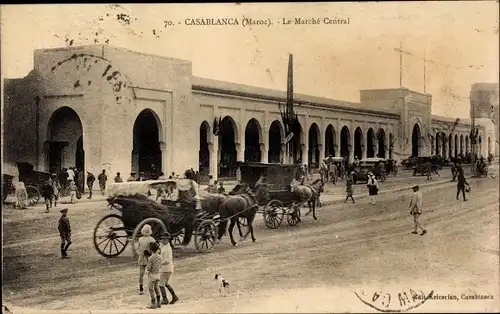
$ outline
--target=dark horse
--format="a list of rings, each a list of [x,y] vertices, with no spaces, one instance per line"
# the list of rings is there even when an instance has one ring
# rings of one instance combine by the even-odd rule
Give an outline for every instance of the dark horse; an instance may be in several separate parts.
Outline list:
[[[306,213],[306,216],[313,212],[313,219],[317,220],[315,213],[315,209],[317,201],[319,201],[319,197],[324,190],[324,182],[320,179],[316,179],[313,183],[306,185],[300,185],[294,188],[292,191],[296,197],[297,201],[295,208],[299,207],[306,203],[308,204],[309,212]],[[299,217],[298,217],[300,222],[300,215]]]
[[[235,246],[236,242],[233,237],[232,232],[235,224],[238,224],[238,228],[241,236],[242,235],[238,219],[240,217],[246,218],[248,226],[248,230],[246,234],[241,237],[243,241],[251,232],[252,241],[255,242],[256,240],[254,236],[252,224],[259,206],[259,203],[270,200],[270,196],[265,185],[257,185],[252,191],[248,187],[242,194],[241,187],[237,187],[231,192],[240,194],[234,195],[229,195],[225,201],[219,206],[219,212],[221,220],[218,231],[218,240],[220,241],[223,235],[225,234],[228,220],[231,220],[228,230],[232,245]]]

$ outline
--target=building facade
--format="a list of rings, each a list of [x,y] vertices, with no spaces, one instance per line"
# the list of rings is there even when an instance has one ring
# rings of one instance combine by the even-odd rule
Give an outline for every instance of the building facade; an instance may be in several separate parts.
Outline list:
[[[216,176],[234,176],[236,161],[280,162],[287,159],[316,166],[326,156],[340,156],[364,158],[377,156],[399,160],[414,155],[438,154],[449,158],[472,151],[469,136],[471,128],[469,121],[431,115],[432,96],[402,88],[360,91],[360,103],[355,103],[295,94],[295,106],[301,126],[301,132],[293,136],[290,156],[285,156],[285,134],[278,105],[287,101],[285,92],[201,78],[192,76],[192,62],[140,53],[105,45],[92,46],[37,50],[34,54],[34,68],[26,78],[4,80],[3,166],[5,172],[15,172],[15,163],[19,161],[32,163],[37,170],[54,172],[63,167],[74,166],[97,174],[104,168],[109,174],[150,171],[152,164],[166,173],[181,173],[190,167]],[[496,141],[495,132],[488,132],[488,127],[480,121],[479,153],[487,156],[487,147],[484,143],[485,135]]]

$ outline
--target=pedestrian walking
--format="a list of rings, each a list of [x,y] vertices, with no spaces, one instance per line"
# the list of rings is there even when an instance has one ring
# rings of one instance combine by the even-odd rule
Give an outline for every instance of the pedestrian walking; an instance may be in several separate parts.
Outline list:
[[[69,208],[64,208],[60,210],[61,214],[58,225],[58,229],[60,234],[61,242],[60,248],[61,250],[61,258],[65,259],[69,258],[67,251],[72,242],[71,239],[71,228],[69,218],[67,217],[68,209]]]
[[[352,203],[355,203],[355,201],[353,197],[353,178],[354,172],[352,172],[351,175],[348,176],[346,180],[346,198],[344,203],[346,203],[349,198],[353,199],[352,200]]]
[[[148,288],[151,300],[151,304],[148,308],[152,309],[161,308],[161,298],[159,286],[160,277],[161,259],[160,255],[158,254],[159,246],[157,242],[152,242],[149,248],[151,255],[148,259],[146,267],[146,270],[148,274]]]
[[[70,181],[74,181],[75,177],[75,173],[72,167],[69,167],[66,172],[67,172],[67,180]]]
[[[122,183],[123,181],[120,175],[120,172],[117,172],[117,174],[115,178],[114,177],[114,182],[117,183]]]
[[[92,192],[94,183],[96,179],[95,177],[91,172],[87,171],[87,186],[89,190],[89,194],[88,199],[91,199],[92,197]]]
[[[456,199],[459,200],[459,195],[461,191],[463,196],[463,201],[467,201],[465,194],[465,187],[470,185],[469,184],[467,181],[466,181],[463,170],[458,175],[457,190]]]
[[[99,183],[100,189],[103,196],[105,193],[107,178],[107,176],[104,169],[103,169],[101,174],[99,174],[98,179],[97,177]]]
[[[48,179],[44,184],[42,188],[42,195],[44,198],[46,209],[46,213],[50,212],[49,211],[49,206],[50,208],[52,207],[52,203],[54,192],[51,182],[50,183]]]
[[[426,164],[426,172],[427,180],[432,180],[432,165],[430,161],[429,160]]]
[[[345,171],[346,169],[344,163],[345,162],[341,162],[340,164],[340,168],[339,175],[340,179],[343,180],[345,175]]]
[[[173,288],[169,283],[172,275],[174,266],[173,263],[173,258],[171,241],[172,239],[170,233],[165,233],[160,239],[160,253],[161,261],[160,276],[160,280],[159,284],[162,297],[162,304],[173,304],[177,302],[178,298]],[[168,289],[173,299],[169,302],[166,292]]]
[[[73,205],[74,204],[77,196],[77,187],[74,181],[72,179],[70,182],[69,180],[69,185],[70,201]]]
[[[139,273],[139,294],[141,295],[144,293],[143,288],[143,284],[144,276],[147,264],[147,256],[150,244],[155,242],[155,239],[151,236],[152,232],[151,226],[149,224],[145,224],[141,230],[142,237],[138,240],[138,263],[140,272]]]
[[[59,195],[61,188],[59,181],[55,173],[53,173],[52,176],[52,181],[53,195],[54,207],[57,207],[57,202],[59,198]]]
[[[27,191],[25,185],[23,181],[18,181],[15,185],[16,205],[18,207],[21,209],[26,209],[28,205],[28,196]]]
[[[455,162],[452,162],[451,165],[451,169],[450,167],[452,174],[452,181],[455,181],[457,176],[457,168]]]
[[[419,217],[420,217],[422,213],[423,197],[422,193],[419,190],[419,186],[417,185],[413,187],[413,189],[414,193],[411,201],[409,206],[410,212],[410,213],[413,217],[414,221],[414,230],[411,234],[418,234],[417,230],[420,228],[422,232],[421,231],[421,235],[423,235],[427,233],[427,232],[422,226],[419,221]]]
[[[372,172],[369,172],[368,175],[368,181],[367,185],[370,199],[371,204],[374,205],[376,204],[376,195],[378,195],[379,184]]]
[[[338,174],[338,169],[336,164],[332,163],[331,165],[330,172],[330,177],[334,185],[336,185],[337,178]]]

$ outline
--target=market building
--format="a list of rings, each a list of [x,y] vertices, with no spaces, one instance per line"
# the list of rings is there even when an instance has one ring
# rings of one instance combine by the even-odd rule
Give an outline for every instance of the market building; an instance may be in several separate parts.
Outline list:
[[[206,79],[192,76],[192,62],[136,52],[106,45],[89,46],[36,50],[34,54],[34,68],[25,78],[4,80],[4,152],[3,161],[5,172],[14,171],[15,163],[20,161],[32,163],[37,170],[54,172],[63,167],[74,166],[97,174],[104,168],[110,174],[149,171],[152,164],[166,173],[181,173],[188,168],[200,169],[201,173],[222,176],[234,176],[236,161],[280,162],[285,159],[285,135],[278,104],[286,101],[286,92]],[[437,154],[450,158],[471,151],[471,121],[431,115],[432,96],[401,88],[392,89],[361,90],[359,103],[295,94],[295,107],[302,129],[292,140],[293,149],[291,158],[298,162],[316,165],[326,156],[346,156],[350,159],[380,156],[400,160],[409,156]],[[499,152],[495,126],[487,119],[478,119],[479,125],[478,153],[486,157],[489,152]]]

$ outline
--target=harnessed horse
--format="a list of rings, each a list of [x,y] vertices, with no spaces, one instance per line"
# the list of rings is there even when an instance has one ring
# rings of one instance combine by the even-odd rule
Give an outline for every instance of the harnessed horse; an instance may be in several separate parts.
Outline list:
[[[305,213],[307,217],[312,211],[313,215],[313,219],[317,220],[315,213],[316,202],[318,201],[321,194],[324,190],[324,183],[321,179],[317,179],[312,183],[308,185],[299,185],[292,189],[292,193],[296,195],[298,199],[298,203],[294,204],[294,208],[298,208],[306,203],[308,204],[309,212]],[[300,222],[300,217],[298,217],[298,218]]]

